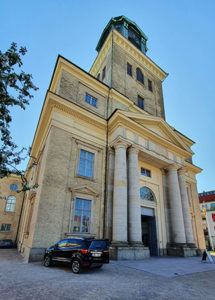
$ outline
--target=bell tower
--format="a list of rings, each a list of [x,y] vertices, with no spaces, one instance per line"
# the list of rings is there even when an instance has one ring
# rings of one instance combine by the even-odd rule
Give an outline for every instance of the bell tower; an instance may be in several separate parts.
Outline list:
[[[136,105],[147,113],[165,119],[162,86],[162,82],[168,74],[155,64],[146,54],[147,50],[147,37],[136,23],[124,16],[120,16],[111,19],[103,31],[96,48],[98,54],[91,68],[90,73],[109,86],[125,96]]]

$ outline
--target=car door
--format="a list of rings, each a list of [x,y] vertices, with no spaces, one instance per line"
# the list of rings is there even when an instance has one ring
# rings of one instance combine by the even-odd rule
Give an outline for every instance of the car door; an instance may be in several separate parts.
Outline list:
[[[54,261],[65,262],[67,261],[65,253],[66,248],[67,244],[67,240],[65,239],[57,243],[54,247],[54,249],[52,253],[52,260]]]

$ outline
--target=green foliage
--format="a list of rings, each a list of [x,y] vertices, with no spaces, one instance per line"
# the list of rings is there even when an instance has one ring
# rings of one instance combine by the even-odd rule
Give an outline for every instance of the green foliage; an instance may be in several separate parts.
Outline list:
[[[1,140],[0,149],[0,178],[5,176],[13,172],[14,173],[21,174],[22,173],[15,168],[25,157],[23,156],[26,149],[24,147],[19,151],[17,146],[12,139],[10,131],[10,124],[12,120],[10,109],[12,107],[17,106],[24,110],[29,103],[29,100],[34,97],[31,93],[32,90],[36,91],[38,88],[32,83],[32,74],[27,74],[22,70],[20,69],[23,65],[21,57],[25,55],[27,51],[26,47],[21,47],[18,49],[16,43],[12,43],[10,48],[4,53],[0,52],[0,142]]]

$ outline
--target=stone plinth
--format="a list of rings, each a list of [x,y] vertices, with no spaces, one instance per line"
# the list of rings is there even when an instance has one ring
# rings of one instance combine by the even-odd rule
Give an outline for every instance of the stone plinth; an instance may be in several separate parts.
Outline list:
[[[110,259],[113,260],[140,260],[145,259],[150,257],[150,255],[149,248],[142,245],[125,245],[121,244],[123,245],[111,245],[109,249],[110,251]]]
[[[186,257],[190,257],[197,256],[197,248],[195,247],[190,247],[185,244],[177,244],[173,245],[168,245],[167,248],[167,255],[169,256]]]

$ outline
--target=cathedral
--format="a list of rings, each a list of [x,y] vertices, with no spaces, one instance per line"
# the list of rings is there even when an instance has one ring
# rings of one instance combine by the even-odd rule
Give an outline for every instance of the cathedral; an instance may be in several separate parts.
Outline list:
[[[59,54],[48,91],[46,95],[31,149],[31,157],[28,166],[32,166],[33,159],[37,159],[33,168],[27,168],[26,176],[30,185],[39,184],[38,188],[27,192],[25,196],[18,237],[18,249],[27,261],[35,261],[43,258],[45,248],[64,238],[75,236],[106,238],[110,240],[110,259],[142,259],[152,256],[170,255],[175,256],[196,256],[205,246],[196,182],[196,174],[200,173],[202,169],[192,163],[193,152],[190,147],[195,143],[166,122],[162,88],[162,82],[168,74],[147,56],[147,37],[136,23],[124,16],[120,16],[111,19],[103,31],[96,47],[98,54],[88,73]]]

